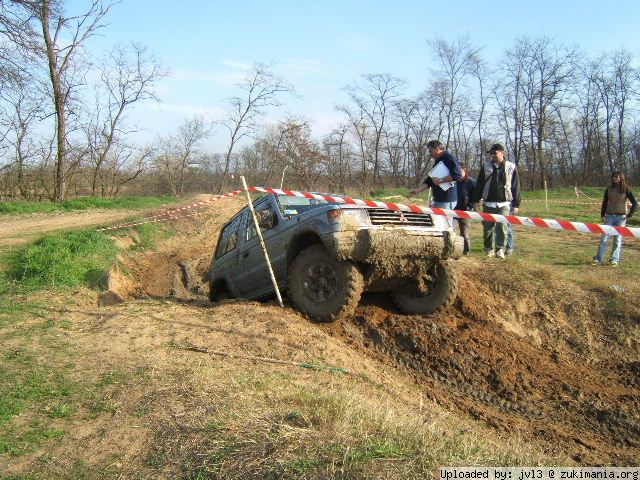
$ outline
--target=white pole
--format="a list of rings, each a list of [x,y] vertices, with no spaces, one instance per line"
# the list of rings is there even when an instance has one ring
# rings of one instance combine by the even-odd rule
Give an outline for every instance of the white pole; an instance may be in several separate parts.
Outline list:
[[[548,196],[547,181],[548,180],[544,179],[544,183],[545,199],[545,207],[547,214],[549,210],[548,203]]]
[[[267,251],[256,215],[253,206],[249,193],[248,188],[244,176],[240,176],[247,198],[249,207],[254,223],[256,230],[264,255],[273,285],[275,289],[276,295],[280,306],[284,307],[281,296],[273,270],[271,264],[269,256]]]
[[[284,177],[286,169],[288,168],[288,165],[284,167],[281,178],[280,190],[282,190]]]

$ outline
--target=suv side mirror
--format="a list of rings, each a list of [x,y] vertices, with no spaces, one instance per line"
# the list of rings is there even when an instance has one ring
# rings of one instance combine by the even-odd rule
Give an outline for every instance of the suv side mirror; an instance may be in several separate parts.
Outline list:
[[[273,228],[277,224],[277,220],[272,210],[263,210],[255,213],[257,218],[259,226],[263,229],[267,230]]]

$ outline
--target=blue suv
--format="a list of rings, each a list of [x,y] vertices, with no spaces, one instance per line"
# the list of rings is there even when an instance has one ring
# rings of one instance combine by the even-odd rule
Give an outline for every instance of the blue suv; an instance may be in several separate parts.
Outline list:
[[[363,292],[389,292],[398,309],[411,314],[431,314],[449,307],[456,300],[457,282],[451,260],[461,257],[463,240],[455,234],[451,217],[356,205],[340,204],[328,201],[297,196],[268,194],[254,201],[254,207],[279,288],[285,290],[290,301],[310,318],[317,321],[332,321],[353,313]],[[209,297],[213,302],[228,298],[262,299],[273,296],[275,292],[248,205],[237,213],[221,230],[209,275]]]

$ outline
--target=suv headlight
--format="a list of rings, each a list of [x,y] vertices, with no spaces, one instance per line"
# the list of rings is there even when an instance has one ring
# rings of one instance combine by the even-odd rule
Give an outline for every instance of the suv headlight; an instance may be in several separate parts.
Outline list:
[[[371,225],[371,223],[367,211],[364,209],[343,209],[342,214],[347,218],[352,218],[357,221],[361,225]]]
[[[343,228],[351,226],[371,225],[369,217],[365,209],[345,209],[338,208],[327,211],[327,218],[330,224],[339,225]]]

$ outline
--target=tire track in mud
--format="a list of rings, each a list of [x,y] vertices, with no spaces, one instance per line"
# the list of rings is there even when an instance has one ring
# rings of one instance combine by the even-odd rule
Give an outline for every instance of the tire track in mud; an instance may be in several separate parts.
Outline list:
[[[500,431],[532,439],[548,450],[564,452],[579,464],[601,464],[634,465],[640,452],[640,392],[637,387],[638,362],[610,364],[596,369],[585,359],[542,349],[486,320],[474,319],[464,315],[459,301],[454,312],[436,318],[400,315],[384,304],[360,306],[353,317],[327,329],[334,335],[344,337],[346,342],[371,356],[408,372],[422,388],[425,395],[439,403],[475,418]]]

